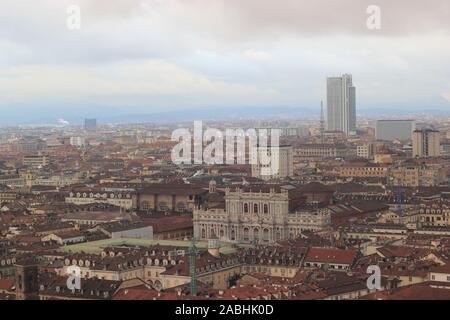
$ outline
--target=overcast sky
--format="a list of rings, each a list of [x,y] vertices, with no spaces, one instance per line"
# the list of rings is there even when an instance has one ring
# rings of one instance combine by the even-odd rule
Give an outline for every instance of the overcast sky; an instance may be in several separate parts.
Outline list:
[[[0,0],[0,108],[17,112],[21,106],[38,108],[45,104],[57,104],[62,107],[77,105],[111,106],[132,112],[150,112],[164,110],[233,106],[284,106],[315,107],[325,96],[326,77],[351,72],[357,91],[357,108],[381,107],[412,108],[450,108],[450,1],[444,0],[155,0]],[[81,8],[81,29],[71,31],[67,26],[67,6],[75,4]],[[381,8],[381,30],[369,30],[366,24],[369,14],[365,11],[370,4]]]

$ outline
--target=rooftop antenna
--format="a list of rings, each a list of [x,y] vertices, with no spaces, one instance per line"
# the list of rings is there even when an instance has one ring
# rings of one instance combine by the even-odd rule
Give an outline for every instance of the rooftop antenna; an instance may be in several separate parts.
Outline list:
[[[190,287],[191,295],[196,297],[197,293],[196,280],[196,249],[195,245],[196,241],[195,237],[192,237],[191,243],[189,247],[189,262],[190,276],[191,280]]]
[[[324,122],[325,124],[324,118],[323,105],[323,101],[321,101],[321,107],[320,124],[320,134],[321,144],[324,144]]]

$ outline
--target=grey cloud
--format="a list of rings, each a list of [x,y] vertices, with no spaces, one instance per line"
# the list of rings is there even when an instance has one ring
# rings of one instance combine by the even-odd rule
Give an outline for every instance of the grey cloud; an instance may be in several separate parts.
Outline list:
[[[351,36],[399,36],[442,32],[449,35],[450,27],[450,1],[446,0],[338,0],[181,0],[42,0],[38,2],[31,0],[4,0],[0,5],[0,41],[12,43],[22,52],[31,51],[31,55],[22,57],[24,62],[56,62],[93,61],[150,58],[169,58],[194,52],[199,49],[219,52],[232,50],[234,46],[248,43],[277,41],[286,37],[329,36],[345,34]],[[82,12],[82,30],[69,32],[66,27],[66,7],[72,4],[80,5]],[[381,6],[382,30],[373,31],[366,29],[367,7],[373,4]]]
[[[3,95],[21,92],[47,97],[52,97],[63,91],[59,83],[73,83],[68,80],[60,81],[63,76],[76,76],[66,68],[74,68],[85,72],[95,68],[96,72],[88,74],[91,82],[82,77],[62,99],[73,100],[81,91],[79,99],[89,102],[95,89],[108,87],[96,98],[126,106],[131,98],[150,90],[145,86],[137,93],[126,86],[127,74],[112,74],[109,65],[125,69],[130,66],[137,66],[128,73],[136,75],[136,69],[145,70],[145,61],[161,60],[194,75],[216,85],[202,87],[201,93],[183,93],[183,99],[168,93],[159,98],[159,104],[176,105],[181,101],[192,106],[201,101],[201,105],[216,104],[226,98],[236,105],[241,100],[249,102],[293,105],[298,104],[307,105],[322,100],[326,75],[352,72],[358,89],[358,104],[396,104],[431,101],[436,96],[446,104],[449,90],[450,18],[448,0],[171,0],[17,0],[2,0],[0,7],[0,81],[7,90]],[[79,4],[82,11],[82,28],[78,31],[69,31],[66,27],[66,9],[69,4]],[[366,29],[367,7],[373,4],[381,7],[382,28],[378,32]],[[138,86],[149,82],[155,71],[148,70],[133,80]],[[7,80],[19,76],[6,70],[18,65],[26,76],[26,82]],[[212,88],[217,88],[217,83],[234,90],[217,96]],[[169,77],[162,92],[174,85],[185,86]],[[42,72],[53,77],[42,87]],[[235,87],[254,88],[247,95]],[[139,101],[139,105],[144,105],[151,99],[146,97]],[[55,73],[45,72],[50,66]],[[41,86],[40,92],[32,91]],[[105,84],[105,78],[112,81]]]
[[[435,32],[439,30],[450,32],[450,2],[446,0],[432,0],[428,1],[416,0],[329,0],[305,0],[301,1],[295,0],[274,1],[268,0],[245,0],[238,3],[227,1],[225,7],[229,6],[230,10],[236,15],[243,26],[247,26],[254,31],[259,29],[266,30],[273,29],[287,31],[300,34],[316,34],[321,33],[378,34],[367,29],[366,24],[368,16],[366,9],[371,5],[378,5],[381,10],[382,26],[378,33],[384,35],[394,35]]]

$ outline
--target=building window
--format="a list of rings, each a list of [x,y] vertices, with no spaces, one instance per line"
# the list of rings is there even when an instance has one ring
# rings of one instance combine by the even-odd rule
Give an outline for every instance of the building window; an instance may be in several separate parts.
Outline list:
[[[258,204],[254,204],[254,213],[258,213]]]
[[[253,233],[254,231],[254,240],[257,241],[258,241],[260,237],[259,233],[259,229],[258,228],[254,228]]]
[[[160,202],[159,205],[159,210],[162,211],[168,211],[169,209],[166,203],[164,202]]]
[[[263,231],[263,240],[265,241],[269,241],[269,229],[265,228]]]
[[[142,204],[142,210],[149,210],[149,202],[147,201],[143,201]]]
[[[204,239],[206,238],[206,230],[204,229],[202,229],[201,234],[201,238]]]
[[[244,213],[248,213],[249,212],[249,208],[247,203],[244,203]]]
[[[268,205],[266,204],[264,204],[263,209],[263,211],[266,215],[269,211],[268,210]]]
[[[248,228],[244,228],[243,231],[243,239],[246,241],[250,240],[249,239],[249,230]]]
[[[183,202],[179,202],[177,205],[177,211],[181,212],[185,212],[186,211],[186,207],[184,203]]]

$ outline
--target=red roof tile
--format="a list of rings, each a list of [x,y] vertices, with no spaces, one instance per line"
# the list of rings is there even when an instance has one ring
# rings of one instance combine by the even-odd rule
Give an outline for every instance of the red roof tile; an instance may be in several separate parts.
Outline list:
[[[0,290],[3,290],[10,291],[14,285],[14,281],[9,279],[0,279]]]
[[[348,264],[352,264],[355,259],[357,255],[357,250],[349,249],[320,248],[310,248],[305,258],[305,262],[327,263]]]

